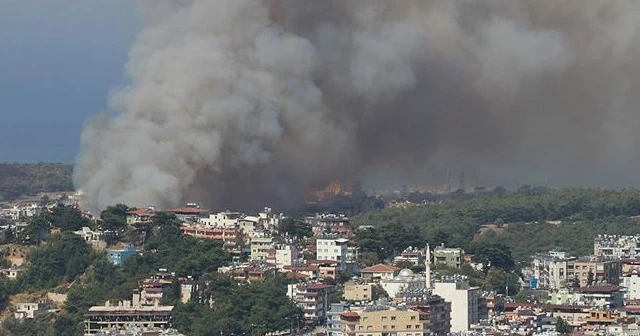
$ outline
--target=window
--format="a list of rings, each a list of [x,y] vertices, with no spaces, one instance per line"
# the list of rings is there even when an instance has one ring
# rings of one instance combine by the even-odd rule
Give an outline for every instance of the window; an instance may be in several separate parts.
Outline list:
[[[386,316],[382,316],[381,319],[383,322],[387,321],[388,318]]]
[[[395,329],[395,325],[391,325],[391,329]]]
[[[416,316],[411,316],[411,318],[409,318],[413,321],[416,320]]]
[[[391,319],[393,321],[397,320],[396,319],[396,316],[392,316]]]
[[[412,326],[411,325],[407,325],[406,328],[407,329],[411,329]]]
[[[368,321],[368,317],[363,317],[363,322],[364,322]]]
[[[358,326],[358,330],[362,330],[365,328],[362,326]]]
[[[367,326],[367,331],[372,330],[372,326]]]
[[[417,329],[420,329],[420,325],[415,325],[416,330]]]
[[[383,330],[387,330],[388,326],[386,325],[384,325],[383,328]]]

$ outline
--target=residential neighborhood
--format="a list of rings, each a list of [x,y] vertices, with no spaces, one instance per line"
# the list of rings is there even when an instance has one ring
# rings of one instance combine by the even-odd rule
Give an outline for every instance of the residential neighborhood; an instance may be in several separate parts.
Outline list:
[[[99,253],[103,253],[114,267],[125,267],[131,258],[157,253],[136,242],[145,228],[152,228],[159,216],[170,216],[179,226],[177,233],[196,241],[217,243],[231,258],[216,269],[216,273],[240,285],[284,281],[286,299],[299,308],[299,313],[287,318],[290,327],[276,332],[283,334],[321,332],[329,336],[399,335],[404,336],[449,335],[552,335],[568,329],[586,335],[630,335],[639,332],[640,308],[640,236],[599,234],[589,243],[593,252],[588,255],[573,255],[560,250],[540,251],[530,256],[530,263],[520,265],[503,286],[489,290],[482,282],[493,276],[492,257],[474,255],[457,246],[444,242],[434,245],[426,241],[423,246],[408,246],[372,264],[371,254],[357,237],[370,233],[371,228],[355,226],[344,214],[322,213],[298,219],[273,211],[269,206],[254,214],[233,211],[211,212],[194,203],[164,210],[151,206],[125,209],[121,231],[133,232],[133,241],[107,239],[118,232],[104,231],[100,221],[71,204],[54,207],[27,205],[28,211],[13,207],[2,213],[21,213],[2,229],[19,239],[34,239],[23,235],[36,215],[65,210],[77,212],[87,226],[68,231]],[[203,301],[213,308],[217,303],[206,295],[213,289],[209,281],[195,273],[187,274],[160,267],[148,278],[140,280],[127,299],[111,300],[89,307],[83,322],[85,335],[101,335],[120,330],[170,330],[174,322],[176,305],[187,305],[194,301]],[[48,293],[47,297],[30,302],[17,302],[12,305],[13,317],[18,320],[34,319],[42,314],[59,312],[65,306],[66,294]],[[4,255],[9,264],[1,270],[2,277],[16,281],[25,270],[23,249],[16,247]],[[60,228],[51,226],[49,234],[60,234]]]

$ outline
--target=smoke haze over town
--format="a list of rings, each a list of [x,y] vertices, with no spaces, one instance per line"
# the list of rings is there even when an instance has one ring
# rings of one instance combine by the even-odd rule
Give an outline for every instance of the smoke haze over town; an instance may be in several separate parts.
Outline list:
[[[450,168],[484,184],[512,186],[523,184],[606,186],[611,187],[640,187],[638,145],[640,70],[640,2],[632,0],[600,1],[564,0],[515,1],[511,0],[304,1],[286,0],[183,1],[157,0],[138,2],[143,27],[131,47],[125,72],[129,83],[111,93],[109,110],[91,119],[85,126],[74,178],[76,187],[83,189],[93,210],[115,203],[173,205],[192,200],[214,207],[253,207],[257,205],[300,201],[308,191],[336,179],[358,179],[372,187],[410,183],[443,184]]]

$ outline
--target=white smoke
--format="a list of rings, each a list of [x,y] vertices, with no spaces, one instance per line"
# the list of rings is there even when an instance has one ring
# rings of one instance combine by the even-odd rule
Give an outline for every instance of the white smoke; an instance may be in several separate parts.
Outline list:
[[[602,169],[629,154],[615,149],[621,144],[632,150],[638,142],[630,125],[640,125],[635,92],[640,86],[640,3],[633,0],[601,1],[419,0],[395,1],[371,0],[334,1],[252,0],[156,0],[139,2],[144,26],[132,47],[126,71],[131,83],[113,93],[110,106],[115,114],[104,114],[90,121],[85,128],[75,174],[75,184],[86,192],[91,208],[100,209],[112,203],[177,205],[188,197],[216,205],[237,205],[298,199],[309,188],[339,177],[365,176],[377,170],[414,176],[435,165],[433,160],[449,160],[488,180],[532,175],[531,182],[564,180],[583,184],[587,178],[612,184],[601,176],[611,171],[625,172],[623,165]],[[573,171],[583,163],[595,168],[582,178]],[[531,171],[532,163],[546,162]]]

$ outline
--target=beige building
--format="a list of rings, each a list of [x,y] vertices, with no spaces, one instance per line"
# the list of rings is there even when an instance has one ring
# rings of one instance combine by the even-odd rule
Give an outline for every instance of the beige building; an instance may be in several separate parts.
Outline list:
[[[622,265],[621,260],[605,260],[601,257],[595,257],[591,257],[579,258],[573,262],[573,276],[578,280],[581,287],[588,286],[589,273],[592,273],[593,282],[605,282],[612,285],[618,285],[620,281]]]
[[[272,237],[252,237],[251,240],[251,251],[250,260],[266,260],[268,256],[268,250],[274,249],[275,245]]]
[[[362,278],[369,280],[391,280],[397,275],[400,270],[400,268],[394,266],[382,264],[378,264],[362,269],[360,272]]]
[[[351,281],[344,284],[344,300],[351,301],[368,301],[372,300],[373,288],[373,283],[358,283]]]
[[[344,326],[344,334],[347,336],[385,336],[389,335],[402,336],[423,336],[428,329],[427,316],[416,310],[391,308],[387,307],[375,308],[377,307],[369,307],[362,311],[350,311],[341,313],[341,321]]]

